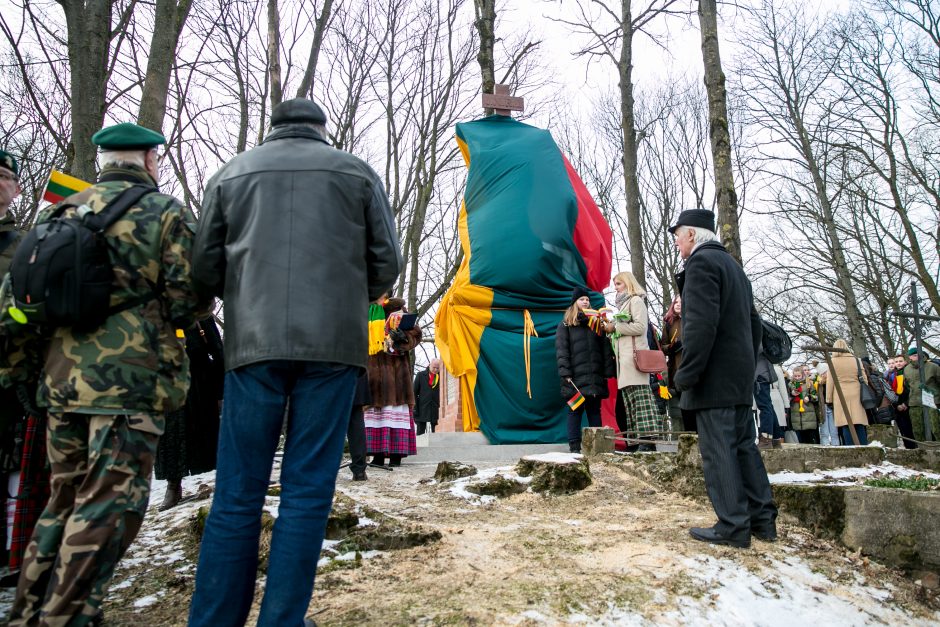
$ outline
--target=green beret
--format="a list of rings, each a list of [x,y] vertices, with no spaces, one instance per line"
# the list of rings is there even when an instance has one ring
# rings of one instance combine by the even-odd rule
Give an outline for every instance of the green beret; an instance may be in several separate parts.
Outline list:
[[[912,347],[908,349],[907,354],[909,356],[917,354],[917,352],[918,352],[916,347]]]
[[[18,176],[18,164],[15,158],[10,154],[4,150],[0,150],[0,166],[7,169],[11,171]]]
[[[147,150],[166,143],[164,136],[158,132],[130,123],[122,123],[104,128],[92,136],[92,143],[98,146],[103,150]]]

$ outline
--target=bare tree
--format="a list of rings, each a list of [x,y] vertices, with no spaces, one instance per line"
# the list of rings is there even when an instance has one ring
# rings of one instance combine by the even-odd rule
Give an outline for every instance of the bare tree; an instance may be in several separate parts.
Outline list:
[[[634,111],[633,58],[633,42],[635,33],[649,33],[650,23],[663,16],[680,12],[678,0],[644,0],[636,11],[631,0],[575,0],[577,12],[576,18],[556,20],[567,25],[577,34],[587,37],[588,42],[576,52],[576,56],[591,60],[606,59],[616,67],[619,81],[621,128],[623,139],[623,151],[622,155],[625,198],[632,271],[640,283],[645,286],[646,276],[639,190],[637,178],[637,141]]]
[[[738,223],[738,205],[733,176],[731,139],[729,130],[725,76],[722,69],[718,37],[717,12],[717,0],[699,0],[698,8],[705,75],[704,79],[708,97],[709,121],[717,206],[719,235],[722,243],[731,255],[742,265],[741,241]]]

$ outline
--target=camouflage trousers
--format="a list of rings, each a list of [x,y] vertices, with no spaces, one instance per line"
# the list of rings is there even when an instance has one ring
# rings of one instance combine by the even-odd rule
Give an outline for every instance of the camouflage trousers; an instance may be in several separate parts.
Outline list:
[[[51,465],[51,497],[37,524],[25,555],[9,625],[86,626],[98,612],[117,563],[139,531],[149,501],[150,479],[159,435],[141,429],[155,430],[150,416],[124,416],[66,413],[49,415],[47,428],[48,454]]]
[[[930,422],[930,426],[932,434],[932,440],[936,441],[940,441],[940,413],[936,409],[925,407],[909,407],[909,414],[915,441],[925,441],[925,429],[923,416],[922,412],[927,411]]]

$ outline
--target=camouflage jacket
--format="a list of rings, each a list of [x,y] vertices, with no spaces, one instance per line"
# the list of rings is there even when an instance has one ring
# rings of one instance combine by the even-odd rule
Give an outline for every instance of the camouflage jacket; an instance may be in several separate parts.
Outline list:
[[[17,330],[32,342],[46,342],[43,376],[37,400],[52,411],[91,413],[120,413],[148,414],[155,417],[153,424],[138,426],[142,431],[162,432],[162,413],[182,407],[189,384],[188,363],[183,344],[176,336],[176,329],[190,326],[207,303],[199,303],[192,288],[190,259],[195,220],[176,198],[155,191],[145,196],[106,231],[115,272],[111,301],[112,308],[140,296],[155,294],[154,299],[112,315],[96,330],[82,334],[64,326],[47,331],[24,325]],[[118,194],[134,183],[155,184],[141,168],[108,169],[101,172],[99,183],[62,201],[71,204],[86,205],[97,213]],[[27,376],[19,370],[31,363],[21,337],[7,337],[0,347],[0,384]],[[12,297],[5,295],[0,314],[3,328],[18,332],[7,311]],[[36,222],[46,221],[54,208],[46,208]]]
[[[15,251],[18,244],[22,237],[22,234],[17,227],[13,216],[8,212],[4,217],[0,218],[0,280],[7,273]],[[12,241],[7,240],[12,237]]]

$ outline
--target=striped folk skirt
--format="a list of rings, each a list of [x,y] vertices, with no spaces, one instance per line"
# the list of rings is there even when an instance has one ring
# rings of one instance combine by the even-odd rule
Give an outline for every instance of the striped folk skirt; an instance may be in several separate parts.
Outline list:
[[[417,455],[416,440],[412,411],[407,404],[398,406],[370,407],[364,411],[364,418],[366,430],[367,450],[368,455],[398,455],[402,456]]]

